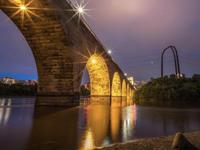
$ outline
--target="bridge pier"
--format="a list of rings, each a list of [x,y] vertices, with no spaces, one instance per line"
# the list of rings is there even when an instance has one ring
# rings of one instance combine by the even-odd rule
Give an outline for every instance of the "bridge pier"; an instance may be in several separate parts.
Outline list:
[[[72,107],[79,106],[80,98],[80,96],[78,95],[72,95],[54,96],[56,95],[52,96],[52,95],[50,96],[37,96],[36,101],[36,106],[46,106],[61,107],[61,106],[64,107]]]

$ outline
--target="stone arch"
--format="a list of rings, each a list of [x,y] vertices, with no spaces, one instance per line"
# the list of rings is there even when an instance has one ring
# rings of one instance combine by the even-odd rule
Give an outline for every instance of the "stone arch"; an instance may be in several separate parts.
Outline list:
[[[128,83],[127,85],[127,97],[131,96],[130,95],[130,87]]]
[[[121,88],[121,81],[120,76],[118,72],[115,72],[113,76],[112,85],[112,96],[121,96],[122,95],[121,92],[122,91]]]
[[[110,94],[110,84],[109,73],[107,65],[105,59],[101,56],[97,54],[93,54],[89,59],[87,62],[86,67],[88,71],[90,80],[91,96],[109,96]]]
[[[129,96],[132,97],[132,89],[130,87]]]
[[[130,97],[133,97],[133,91],[134,90],[130,89]]]
[[[132,97],[133,99],[135,95],[134,91],[135,92],[133,88],[132,91]]]
[[[20,6],[23,1],[17,0],[8,0],[6,1],[0,1],[0,8],[16,25],[23,35],[25,39],[30,47],[33,53],[36,63],[38,74],[38,82],[39,80],[38,89],[38,95],[52,96],[53,95],[59,96],[70,95],[74,95],[73,86],[73,66],[71,53],[72,51],[70,38],[66,36],[66,32],[62,24],[54,10],[50,11],[45,11],[41,8],[52,8],[51,4],[45,0],[42,1],[38,0],[31,1],[29,8],[33,7],[40,9],[31,10],[30,8],[31,13],[29,13],[29,17],[25,15],[22,23],[21,13],[25,10],[20,10]],[[14,7],[16,9],[10,9]]]
[[[19,29],[13,21],[9,19],[9,17],[4,13],[3,13],[0,8],[0,17],[2,25],[0,28],[1,28],[0,36],[6,33],[8,33],[5,39],[6,40],[5,43],[3,43],[4,41],[3,39],[0,43],[1,44],[5,44],[4,50],[5,50],[12,55],[7,56],[7,54],[5,58],[1,58],[4,57],[0,55],[0,59],[5,59],[7,63],[7,67],[9,70],[5,72],[13,72],[13,67],[17,68],[14,70],[18,73],[21,73],[21,69],[24,70],[21,67],[20,69],[21,64],[23,68],[26,66],[27,67],[32,70],[27,70],[29,71],[25,78],[27,78],[31,80],[32,79],[37,80],[38,78],[38,74],[35,57],[33,54],[33,52],[30,47],[21,31]],[[12,65],[16,65],[15,63],[17,63],[18,65],[19,61],[20,63],[19,67],[14,66]],[[16,78],[9,74],[8,77],[11,77]],[[13,61],[13,56],[14,54],[14,63]],[[23,74],[26,74],[25,70]],[[12,47],[8,46],[10,45],[12,45]],[[0,67],[2,67],[1,65],[0,63]],[[15,73],[14,71],[13,75]]]
[[[127,87],[126,82],[127,81],[123,80],[122,85],[122,95],[123,97],[127,96]]]
[[[127,105],[131,105],[133,101],[132,90],[131,85],[128,84],[127,89]]]

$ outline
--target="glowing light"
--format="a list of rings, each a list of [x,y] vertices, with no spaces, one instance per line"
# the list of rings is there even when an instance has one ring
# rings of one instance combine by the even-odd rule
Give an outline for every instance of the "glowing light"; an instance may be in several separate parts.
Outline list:
[[[83,14],[84,13],[84,9],[82,7],[78,7],[80,8],[77,8],[78,13]]]
[[[122,96],[127,96],[127,88],[126,90],[127,86],[126,88],[126,82],[127,81],[123,80],[122,85]]]
[[[108,54],[112,54],[112,50],[108,50]]]
[[[19,10],[26,11],[28,9],[25,5],[21,5],[19,8],[21,9]]]
[[[78,0],[75,0],[74,3],[74,7],[73,11],[77,12],[72,16],[70,20],[76,16],[79,16],[79,18],[84,18],[85,16],[89,16],[87,13],[88,10],[89,12],[89,9],[86,9],[86,7],[88,3],[85,3],[84,0],[81,0],[79,4],[77,1]]]
[[[96,64],[97,62],[98,61],[94,58],[91,60],[93,64]]]
[[[123,121],[122,126],[123,131],[122,133],[123,139],[124,141],[128,140],[128,139],[131,135],[131,134],[136,126],[137,118],[137,110],[136,105],[133,106],[125,108],[122,112],[122,123]]]
[[[30,17],[32,16],[39,17],[38,15],[33,12],[33,10],[35,10],[39,8],[35,8],[31,7],[31,5],[33,2],[33,0],[29,1],[30,2],[26,2],[23,0],[24,1],[20,0],[9,0],[10,4],[11,2],[13,6],[5,6],[5,8],[12,9],[16,9],[16,10],[11,16],[11,18],[15,17],[16,15],[20,15],[21,17],[21,26],[23,26],[25,19],[26,17],[29,21],[33,22],[32,18]]]
[[[92,133],[90,129],[89,129],[86,134],[85,144],[84,145],[83,149],[86,150],[92,150],[94,147],[94,141]]]
[[[124,76],[127,76],[127,73],[124,73]]]
[[[112,96],[121,96],[121,82],[120,77],[118,72],[115,72],[114,75],[112,83]]]
[[[105,60],[102,56],[97,54],[93,54],[88,60],[86,66],[89,74],[90,80],[91,92],[91,96],[106,96],[110,95],[110,84],[109,73],[107,65]]]
[[[4,126],[6,125],[9,120],[11,114],[11,110],[10,106],[12,105],[12,100],[10,99],[5,100],[7,99],[0,99],[0,105],[4,107],[1,107],[0,110],[0,124]]]

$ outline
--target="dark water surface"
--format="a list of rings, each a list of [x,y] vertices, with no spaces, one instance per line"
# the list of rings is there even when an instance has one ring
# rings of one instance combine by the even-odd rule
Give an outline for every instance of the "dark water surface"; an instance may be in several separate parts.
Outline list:
[[[74,150],[78,149],[85,150],[91,149],[96,146],[102,146],[118,142],[124,142],[130,140],[141,138],[161,136],[173,134],[179,131],[184,132],[198,130],[200,129],[200,109],[184,109],[145,107],[134,105],[127,106],[118,102],[118,100],[113,100],[111,105],[105,101],[102,103],[98,102],[92,103],[86,101],[82,103],[80,107],[64,109],[44,108],[34,108],[35,98],[0,98],[0,150],[24,150],[28,149],[41,150],[52,150],[56,149],[61,150]]]

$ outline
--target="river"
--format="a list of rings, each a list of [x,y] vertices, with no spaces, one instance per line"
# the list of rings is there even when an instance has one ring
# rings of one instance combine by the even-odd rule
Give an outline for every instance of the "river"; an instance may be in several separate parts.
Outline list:
[[[113,143],[124,142],[131,140],[150,137],[166,136],[167,135],[173,134],[179,131],[184,132],[200,130],[200,109],[181,109],[169,108],[149,107],[139,106],[134,104],[130,105],[126,105],[118,102],[118,100],[113,100],[107,103],[106,100],[102,103],[98,101],[93,103],[87,100],[82,101],[80,107],[68,108],[55,108],[51,107],[45,108],[35,108],[35,98],[27,98],[0,98],[0,149],[5,150],[25,150],[29,149],[38,150],[52,150],[56,149],[63,150],[88,150],[98,146],[105,146]]]

